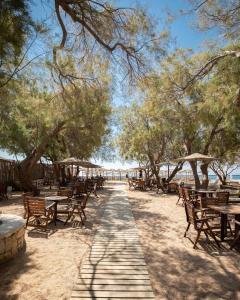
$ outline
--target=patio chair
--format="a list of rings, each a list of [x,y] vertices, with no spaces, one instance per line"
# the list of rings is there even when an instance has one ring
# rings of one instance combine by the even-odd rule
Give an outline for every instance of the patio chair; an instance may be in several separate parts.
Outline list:
[[[45,198],[26,196],[26,198],[28,209],[28,214],[26,224],[26,226],[31,226],[40,228],[44,228],[46,230],[49,223],[55,220],[55,203],[47,204],[46,206]]]
[[[216,193],[217,197],[211,197],[201,198],[200,203],[201,210],[204,217],[214,217],[214,218],[219,221],[215,223],[214,228],[215,229],[220,229],[221,225],[220,220],[220,213],[207,207],[210,205],[217,205],[215,206],[227,205],[228,203],[229,197],[229,193],[227,192],[218,192]],[[227,229],[229,229],[231,234],[232,235],[233,235],[231,227],[230,222],[231,221],[227,220]]]
[[[176,203],[177,206],[179,203],[179,201],[182,201],[182,205],[181,203],[182,206],[184,202],[183,187],[179,186],[178,187],[178,199]]]
[[[134,185],[133,180],[128,178],[129,191],[130,190],[131,190],[132,187],[134,190]]]
[[[71,216],[72,214],[72,201],[73,191],[70,189],[61,189],[57,191],[57,195],[59,196],[63,196],[67,198],[65,201],[60,201],[57,206],[57,214],[62,214],[67,215],[67,220],[66,218],[65,225]]]
[[[239,231],[235,232],[235,237],[230,247],[231,250],[234,248],[238,241],[239,239],[240,241],[240,221],[234,220],[234,223],[238,225],[238,229],[237,230]]]
[[[0,183],[0,200],[8,200],[7,189],[7,185],[4,183]]]
[[[195,208],[199,206],[199,196],[198,194],[193,192],[191,188],[187,187],[182,187],[183,195],[183,200],[184,204],[186,202],[194,204]]]
[[[188,224],[185,232],[184,237],[186,237],[188,230],[192,224],[194,228],[197,232],[197,236],[193,246],[194,250],[195,249],[200,237],[201,233],[203,232],[208,239],[209,234],[212,238],[213,238],[218,247],[220,248],[220,245],[216,238],[214,233],[211,228],[209,224],[209,221],[215,218],[200,217],[202,218],[197,217],[197,212],[193,204],[189,202],[184,202],[185,209],[186,215],[186,219]]]

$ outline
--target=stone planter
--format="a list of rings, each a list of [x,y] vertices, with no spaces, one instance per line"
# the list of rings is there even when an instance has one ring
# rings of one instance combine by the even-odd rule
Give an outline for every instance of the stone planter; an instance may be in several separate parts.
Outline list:
[[[0,226],[0,263],[1,263],[17,255],[19,251],[23,249],[25,245],[25,220],[22,218],[18,216],[9,214],[1,214],[0,219],[3,222]]]

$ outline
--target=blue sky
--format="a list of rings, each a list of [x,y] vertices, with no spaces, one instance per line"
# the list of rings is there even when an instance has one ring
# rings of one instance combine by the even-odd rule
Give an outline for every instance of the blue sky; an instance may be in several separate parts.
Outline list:
[[[176,41],[172,47],[186,48],[190,48],[197,52],[203,49],[205,40],[218,37],[216,31],[200,32],[195,27],[194,29],[193,23],[196,19],[194,14],[189,14],[184,16],[179,13],[181,9],[186,11],[190,9],[189,2],[185,0],[140,0],[136,1],[128,0],[115,0],[116,5],[120,7],[133,7],[137,3],[147,10],[157,21],[156,25],[160,32],[161,31],[168,26],[170,30],[172,38]],[[32,8],[32,15],[39,20],[44,19],[49,15],[48,6],[42,8],[40,0],[34,0],[35,5]],[[138,165],[135,163],[127,163],[119,160],[111,163],[98,161],[97,162],[105,167],[114,168],[125,168]],[[119,85],[113,97],[113,102],[118,105],[123,104],[126,99],[126,95],[122,93],[123,89],[119,83]],[[166,23],[169,14],[176,16],[170,25]],[[0,150],[0,155],[7,158],[11,157],[5,152]],[[51,0],[47,3],[52,6],[53,0]]]

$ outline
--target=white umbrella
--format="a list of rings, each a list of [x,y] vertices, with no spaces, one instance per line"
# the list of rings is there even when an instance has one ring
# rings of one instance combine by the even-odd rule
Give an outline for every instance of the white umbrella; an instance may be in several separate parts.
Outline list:
[[[194,161],[202,161],[209,162],[215,160],[216,160],[216,158],[202,154],[198,153],[193,153],[193,154],[183,157],[181,157],[175,160],[178,162],[182,162],[189,161],[189,162]]]

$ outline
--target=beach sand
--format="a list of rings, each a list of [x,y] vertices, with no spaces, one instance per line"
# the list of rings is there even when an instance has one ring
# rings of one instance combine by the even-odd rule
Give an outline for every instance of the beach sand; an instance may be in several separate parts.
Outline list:
[[[156,299],[182,300],[215,299],[228,299],[235,300],[240,299],[240,254],[236,251],[230,251],[228,243],[224,243],[221,251],[212,243],[206,243],[203,235],[199,249],[193,250],[191,241],[183,236],[186,226],[185,214],[183,206],[176,206],[177,195],[158,194],[154,191],[141,192],[137,191],[129,191],[127,186],[123,186],[127,191],[138,230]],[[42,300],[69,299],[73,285],[84,257],[87,253],[97,228],[104,209],[104,205],[111,193],[111,182],[106,190],[99,192],[100,198],[91,197],[86,210],[88,219],[84,228],[65,226],[59,223],[56,227],[52,225],[50,230],[57,230],[46,238],[44,235],[35,233],[31,228],[27,229],[26,236],[27,245],[26,252],[12,260],[0,266],[0,299],[18,299],[22,300],[35,299]],[[21,200],[17,197],[10,200],[0,202],[0,211],[23,215]],[[192,240],[196,237],[196,233],[192,229],[188,235]]]
[[[153,191],[142,192],[138,191],[127,191],[139,232],[140,239],[145,255],[145,259],[147,264],[153,289],[157,299],[181,300],[184,299],[190,300],[205,299],[228,299],[235,300],[240,299],[240,253],[236,251],[230,251],[228,243],[223,243],[221,252],[214,243],[207,243],[203,234],[199,248],[194,251],[192,242],[187,238],[183,237],[186,227],[185,212],[183,206],[176,206],[177,196],[171,195],[157,194]],[[193,241],[196,237],[196,232],[192,228],[188,235]]]
[[[32,299],[43,300],[47,299],[56,300],[69,299],[74,281],[75,281],[82,260],[91,245],[92,239],[97,229],[102,212],[102,207],[108,198],[111,190],[98,191],[99,199],[91,196],[86,208],[87,220],[84,227],[71,227],[71,225],[65,226],[59,221],[55,227],[52,223],[49,234],[39,233],[33,227],[29,227],[26,231],[26,251],[10,261],[0,265],[0,300],[11,299],[27,300]],[[9,200],[0,202],[0,209],[5,213],[11,213],[23,216],[23,211],[22,200],[16,195]]]

